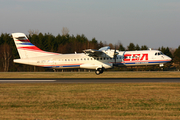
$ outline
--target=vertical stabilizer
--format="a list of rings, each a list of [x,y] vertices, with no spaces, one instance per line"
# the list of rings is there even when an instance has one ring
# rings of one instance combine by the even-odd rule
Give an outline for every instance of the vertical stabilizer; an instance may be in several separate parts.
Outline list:
[[[12,36],[14,40],[16,47],[18,51],[19,55],[21,59],[28,58],[43,56],[54,55],[59,54],[57,53],[47,52],[40,49],[31,43],[28,39],[24,33],[12,33]]]

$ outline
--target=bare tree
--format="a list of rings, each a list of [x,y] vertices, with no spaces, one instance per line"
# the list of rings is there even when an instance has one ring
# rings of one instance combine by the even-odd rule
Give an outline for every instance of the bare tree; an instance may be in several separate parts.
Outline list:
[[[32,34],[38,35],[39,34],[39,30],[30,30],[32,29],[28,30],[30,36],[34,35]]]
[[[70,30],[66,27],[63,27],[62,31],[62,35],[66,35],[64,36],[68,35],[69,31]]]
[[[10,64],[10,60],[12,57],[12,55],[11,50],[12,52],[10,45],[9,45],[5,43],[6,44],[1,45],[0,47],[1,55],[0,53],[1,58],[0,56],[2,63],[4,72],[8,72]]]
[[[177,50],[173,48],[169,48],[170,51],[173,56],[175,54],[173,53]]]

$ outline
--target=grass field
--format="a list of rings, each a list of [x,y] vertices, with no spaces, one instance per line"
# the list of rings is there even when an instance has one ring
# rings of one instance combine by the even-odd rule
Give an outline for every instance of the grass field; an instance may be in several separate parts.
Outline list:
[[[45,83],[17,84],[4,83],[0,85],[0,120],[7,120],[9,119],[18,120],[82,120],[115,119],[158,119],[175,120],[180,119],[180,83],[135,83],[97,84],[63,84]],[[163,72],[159,72],[105,72],[101,75],[97,75],[93,72],[48,72],[0,72],[0,78],[156,78],[180,78],[180,72],[173,72],[169,71]]]
[[[180,78],[180,72],[170,71],[151,71],[127,72],[106,72],[106,70],[103,74],[97,75],[93,72],[0,72],[0,78]]]
[[[0,120],[6,120],[11,119],[16,120],[25,120],[23,119],[32,120],[77,120],[81,119],[83,120],[112,119],[164,119],[175,120],[180,119],[180,83],[127,83],[105,84],[56,84],[52,83],[24,84],[14,84],[6,83],[4,84],[0,84]]]

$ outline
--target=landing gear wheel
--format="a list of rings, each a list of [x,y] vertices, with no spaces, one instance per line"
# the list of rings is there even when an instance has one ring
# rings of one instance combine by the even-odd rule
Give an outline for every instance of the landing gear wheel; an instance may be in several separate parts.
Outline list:
[[[94,72],[98,75],[102,73],[98,70],[97,70]]]
[[[102,74],[104,72],[104,68],[98,68],[95,72],[97,75]]]

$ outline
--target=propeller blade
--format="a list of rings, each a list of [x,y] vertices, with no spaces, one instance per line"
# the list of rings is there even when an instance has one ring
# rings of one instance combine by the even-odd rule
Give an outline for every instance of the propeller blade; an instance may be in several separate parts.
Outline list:
[[[117,55],[116,51],[116,47],[115,45],[114,57],[114,65],[116,65],[116,61]]]

